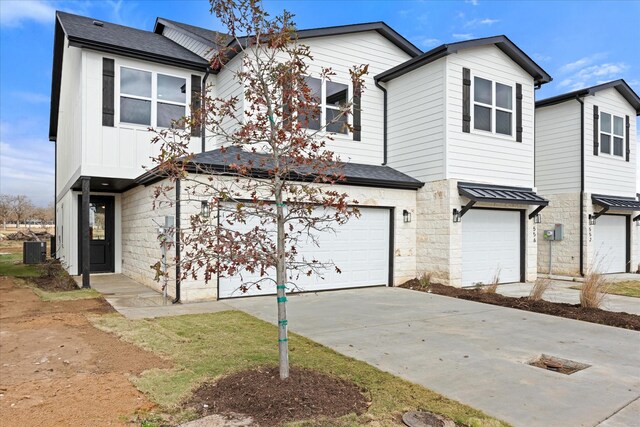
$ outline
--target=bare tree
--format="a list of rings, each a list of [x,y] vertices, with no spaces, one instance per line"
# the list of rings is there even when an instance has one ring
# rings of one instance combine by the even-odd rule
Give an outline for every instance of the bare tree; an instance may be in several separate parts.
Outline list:
[[[10,208],[11,212],[16,222],[16,228],[19,228],[21,223],[25,222],[33,212],[34,206],[29,197],[25,195],[16,195],[9,198]]]
[[[172,202],[177,179],[182,185],[182,201],[204,201],[217,218],[192,215],[188,226],[176,231],[185,250],[175,262],[180,263],[183,278],[203,277],[207,281],[217,276],[239,276],[242,280],[239,290],[245,292],[254,287],[274,286],[277,294],[280,377],[285,380],[289,375],[288,348],[288,321],[286,313],[286,291],[299,289],[297,283],[302,275],[321,275],[329,269],[341,270],[329,260],[310,259],[299,251],[301,243],[310,242],[318,245],[320,233],[332,232],[351,217],[359,215],[356,203],[334,185],[345,179],[339,158],[325,146],[336,130],[354,131],[347,120],[353,109],[353,100],[344,95],[332,116],[323,118],[318,95],[310,88],[307,78],[313,75],[307,63],[312,60],[309,48],[298,42],[291,14],[286,12],[271,19],[256,0],[211,0],[211,10],[228,29],[228,42],[212,57],[211,66],[215,69],[225,68],[231,57],[238,56],[243,66],[226,70],[234,74],[236,83],[243,89],[242,103],[238,97],[220,98],[205,96],[199,110],[193,111],[185,129],[168,129],[156,131],[155,142],[160,145],[160,154],[154,160],[167,180],[156,188],[154,205]],[[190,128],[203,125],[228,161],[224,174],[218,174],[191,160],[193,155],[189,150]],[[368,66],[353,66],[349,74],[357,97],[364,88],[363,79]],[[322,68],[314,76],[328,81],[336,74],[329,68]],[[155,267],[159,278],[162,274],[159,262]]]
[[[9,220],[11,215],[11,196],[4,194],[0,194],[0,220],[2,221],[3,229],[6,229],[6,224]]]

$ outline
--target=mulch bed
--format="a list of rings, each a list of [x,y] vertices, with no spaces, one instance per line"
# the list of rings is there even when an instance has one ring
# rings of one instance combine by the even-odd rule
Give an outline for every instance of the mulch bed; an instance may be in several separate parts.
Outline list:
[[[279,377],[278,367],[267,367],[235,373],[222,378],[214,383],[206,383],[199,387],[185,405],[203,416],[214,414],[234,413],[251,416],[260,426],[277,426],[286,422],[321,417],[336,418],[350,413],[363,414],[369,405],[357,385],[350,382],[312,370],[299,368],[291,368],[289,379],[282,381]]]
[[[412,279],[399,286],[408,289],[426,292],[468,300],[517,309],[546,314],[572,319],[622,328],[640,331],[640,316],[623,312],[615,312],[594,308],[583,308],[578,304],[556,303],[543,300],[534,301],[524,297],[509,297],[494,293],[483,292],[479,289],[459,288],[433,283],[425,287],[416,279]]]

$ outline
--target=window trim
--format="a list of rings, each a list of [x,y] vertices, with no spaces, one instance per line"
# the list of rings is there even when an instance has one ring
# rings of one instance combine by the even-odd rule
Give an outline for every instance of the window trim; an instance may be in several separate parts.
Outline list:
[[[162,103],[181,106],[185,106],[185,116],[190,115],[191,87],[190,77],[163,71],[151,68],[146,69],[131,65],[125,62],[117,62],[115,68],[115,86],[116,96],[115,109],[116,121],[119,125],[123,125],[129,127],[144,128],[155,127],[161,129],[169,129],[165,127],[158,126],[157,121],[157,104]],[[136,95],[130,95],[121,91],[121,76],[122,68],[151,73],[151,97],[149,98]],[[121,120],[121,115],[120,100],[122,97],[147,101],[151,101],[150,125],[129,122]],[[185,80],[185,104],[168,100],[159,100],[157,96],[158,89],[157,86],[158,74],[183,79]]]
[[[613,113],[605,111],[599,111],[598,126],[599,154],[612,158],[619,159],[625,161],[626,143],[626,124],[624,115],[617,115]],[[602,118],[603,114],[608,114],[611,118],[611,129],[608,133],[602,130]],[[622,139],[622,153],[619,155],[614,154],[614,137],[618,137]],[[602,148],[602,135],[604,134],[610,137],[610,153],[604,152]],[[614,134],[614,125],[615,117],[622,119],[622,135],[618,135]]]
[[[471,72],[470,78],[471,82],[470,89],[470,101],[471,107],[469,112],[471,117],[470,130],[474,133],[481,135],[489,135],[507,140],[516,141],[517,137],[516,120],[516,82],[507,82],[479,73]],[[475,78],[477,77],[491,82],[492,92],[492,104],[488,104],[481,102],[475,100]],[[491,125],[491,131],[476,129],[475,124],[475,104],[482,107],[490,108],[492,120]],[[497,106],[496,91],[497,83],[511,88],[512,100],[512,106],[511,110]],[[496,124],[497,116],[496,111],[511,113],[511,134],[500,133],[496,131]]]
[[[326,110],[329,109],[336,111],[340,108],[331,107],[326,104],[326,83],[329,81],[333,83],[342,84],[347,86],[347,103],[353,96],[353,90],[352,83],[339,79],[331,78],[333,79],[321,78],[310,75],[307,75],[303,78],[312,78],[320,80],[321,84],[320,115],[320,129],[324,128],[321,134],[330,134],[336,137],[342,137],[349,138],[353,136],[353,132],[349,130],[345,133],[328,131],[325,127],[326,125],[326,116],[327,118]],[[352,126],[353,114],[349,114],[347,117],[347,124]],[[318,131],[314,129],[305,128],[310,131]]]

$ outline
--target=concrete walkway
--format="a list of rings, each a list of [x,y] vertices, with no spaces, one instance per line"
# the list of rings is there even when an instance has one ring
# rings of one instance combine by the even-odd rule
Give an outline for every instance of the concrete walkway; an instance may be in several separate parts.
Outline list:
[[[182,304],[172,304],[171,297],[165,302],[162,295],[156,291],[121,274],[92,274],[91,279],[92,288],[103,294],[105,298],[119,313],[128,318],[136,319],[162,317],[189,314],[198,314],[218,312],[233,309],[221,301],[216,301]],[[81,277],[76,277],[76,282],[81,283]]]
[[[544,294],[543,299],[553,302],[559,302],[573,304],[579,304],[579,290],[571,289],[572,286],[578,286],[582,283],[566,281],[552,281],[549,288]],[[625,312],[640,315],[640,298],[628,297],[610,294],[605,297],[602,308],[610,311]],[[497,292],[503,295],[517,297],[528,296],[531,290],[532,284],[524,283],[516,283],[512,284],[507,284],[499,285]],[[634,275],[633,280],[639,280],[638,275]]]
[[[516,426],[539,427],[562,426],[595,426],[606,420],[602,426],[623,426],[629,420],[639,420],[640,416],[637,400],[640,396],[640,333],[627,330],[511,309],[397,288],[372,288],[366,289],[296,295],[289,297],[288,310],[291,330],[340,352],[484,411]],[[569,376],[530,366],[526,363],[542,354],[546,354],[589,364],[589,368]],[[229,305],[272,323],[276,323],[276,305],[271,297],[257,297],[226,301]]]

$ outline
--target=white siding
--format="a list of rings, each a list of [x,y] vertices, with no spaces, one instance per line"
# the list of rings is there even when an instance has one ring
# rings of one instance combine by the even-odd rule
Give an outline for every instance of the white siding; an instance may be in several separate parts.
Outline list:
[[[242,117],[244,109],[244,95],[241,86],[234,75],[242,69],[242,56],[238,55],[224,66],[222,70],[216,75],[209,75],[207,82],[207,86],[211,86],[208,94],[213,97],[227,100],[235,96],[238,100],[236,104],[237,110],[237,117]],[[216,141],[209,135],[206,140],[206,150],[214,149],[226,144],[222,141]],[[236,120],[230,119],[225,119],[222,124],[227,132],[232,132],[236,124]]]
[[[145,172],[144,167],[154,166],[151,157],[159,152],[159,144],[150,144],[154,134],[148,131],[147,126],[119,123],[119,85],[120,67],[124,66],[186,78],[186,93],[190,94],[191,75],[200,73],[188,70],[110,55],[106,56],[115,60],[115,127],[102,126],[102,60],[104,55],[98,52],[84,51],[83,56],[82,104],[84,113],[82,131],[82,175],[102,177],[128,178],[133,179]],[[191,148],[195,153],[200,151],[200,138],[191,138]]]
[[[211,48],[205,44],[181,32],[169,27],[164,27],[162,35],[170,39],[180,45],[200,56],[204,58],[209,59],[213,56],[213,52]]]
[[[384,108],[382,91],[375,87],[374,76],[407,60],[411,57],[394,45],[387,39],[374,31],[360,33],[304,39],[299,42],[309,47],[313,60],[308,62],[310,75],[317,77],[323,67],[330,67],[336,74],[330,80],[351,86],[350,70],[354,65],[369,64],[369,73],[364,77],[365,87],[361,101],[361,114],[362,126],[361,141],[353,141],[352,135],[333,135],[334,141],[326,141],[327,149],[332,150],[343,161],[370,164],[381,164],[383,160],[383,122]],[[238,69],[240,65],[233,63],[241,58],[237,57],[228,66],[229,70],[223,70],[218,76],[216,95],[223,98],[240,93],[240,87],[230,72]],[[245,110],[249,105],[244,105]]]
[[[68,187],[69,182],[78,177],[81,163],[81,122],[83,118],[82,105],[82,89],[81,85],[82,71],[82,50],[74,47],[68,47],[68,43],[65,39],[65,49],[64,47],[59,106],[58,129],[56,146],[57,152],[57,161],[56,176],[57,180],[56,197],[59,199]]]
[[[445,84],[445,59],[440,60],[412,71],[387,83],[388,97],[388,165],[424,182],[440,180],[445,178],[445,144],[444,140],[445,124],[444,92]]]
[[[563,103],[536,109],[535,140],[535,183],[538,190],[541,194],[551,194],[566,193],[574,191],[579,193],[581,184],[581,165],[580,158],[581,154],[580,139],[580,112],[581,106],[575,99]]]
[[[618,92],[614,87],[606,90],[599,91],[593,96],[585,97],[585,191],[589,193],[613,195],[617,196],[636,197],[636,180],[637,170],[636,161],[637,141],[636,118],[635,111],[631,106]],[[630,144],[631,150],[630,161],[626,162],[624,157],[601,154],[597,156],[593,155],[593,105],[599,106],[599,113],[604,112],[624,117],[628,115],[630,119]]]
[[[449,178],[505,185],[532,187],[534,183],[534,89],[532,77],[494,45],[466,49],[446,57],[446,128],[446,177]],[[515,141],[515,125],[513,137],[493,136],[474,131],[472,122],[471,133],[462,133],[462,67],[470,68],[472,79],[474,75],[512,85],[515,92],[515,83],[522,84],[523,97],[522,108],[523,142],[519,143]]]

